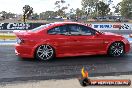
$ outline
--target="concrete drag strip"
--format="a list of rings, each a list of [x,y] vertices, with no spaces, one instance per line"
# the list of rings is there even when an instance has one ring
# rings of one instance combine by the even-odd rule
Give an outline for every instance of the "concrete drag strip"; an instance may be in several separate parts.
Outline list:
[[[29,81],[27,82],[23,81],[8,83],[4,83],[0,84],[0,88],[83,88],[80,84],[77,78],[76,79],[72,79],[58,80],[53,80],[37,81],[33,80],[35,81]],[[102,77],[104,76],[94,77],[90,77],[90,79],[128,79],[132,80],[132,75],[123,75],[119,76],[106,76]],[[87,88],[107,88],[105,87],[110,88],[132,88],[132,85],[128,86],[87,86]]]

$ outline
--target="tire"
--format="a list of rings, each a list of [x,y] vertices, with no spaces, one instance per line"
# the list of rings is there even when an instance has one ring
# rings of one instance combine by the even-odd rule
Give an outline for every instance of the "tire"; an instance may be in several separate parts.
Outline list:
[[[108,55],[111,56],[115,57],[122,56],[125,54],[125,50],[124,47],[125,47],[123,43],[121,42],[115,42],[111,44],[108,50]]]
[[[43,61],[47,61],[52,60],[55,56],[55,50],[49,45],[40,45],[36,50],[35,54],[35,58],[38,60]]]

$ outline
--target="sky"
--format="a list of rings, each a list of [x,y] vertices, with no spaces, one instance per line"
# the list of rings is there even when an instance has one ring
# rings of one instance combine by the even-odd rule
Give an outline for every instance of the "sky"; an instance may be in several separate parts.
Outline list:
[[[31,5],[29,6],[33,7],[34,11],[34,13],[39,13],[44,12],[48,10],[55,10],[54,2],[57,0],[0,0],[0,12],[3,11],[15,13],[20,14],[24,13],[22,11],[23,6],[26,5]],[[81,8],[81,0],[65,0],[67,4],[70,4],[70,7],[68,8],[75,8],[73,9],[80,8]],[[123,0],[113,0],[113,4],[115,5],[119,2]]]

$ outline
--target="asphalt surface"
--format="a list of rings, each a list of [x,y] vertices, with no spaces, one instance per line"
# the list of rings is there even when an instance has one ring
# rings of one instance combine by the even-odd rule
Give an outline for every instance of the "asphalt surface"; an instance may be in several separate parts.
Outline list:
[[[130,52],[130,53],[126,55],[123,57],[109,57],[104,55],[90,56],[71,57],[61,58],[56,58],[56,60],[49,62],[43,62],[31,60],[23,60],[17,57],[15,54],[13,45],[0,45],[0,83],[5,82],[20,81],[35,80],[39,80],[58,79],[75,78],[79,78],[77,77],[81,76],[81,68],[84,67],[87,69],[92,65],[93,65],[97,68],[94,71],[90,72],[90,76],[101,76],[116,75],[120,75],[125,74],[123,75],[132,74],[132,48]],[[120,34],[130,34],[130,31],[109,31],[112,32]]]
[[[84,67],[87,69],[92,65],[93,65],[96,67],[95,71],[90,72],[90,76],[99,76],[112,75],[131,74],[132,74],[132,52],[131,52],[123,57],[110,57],[103,55],[99,56],[89,56],[73,57],[61,58],[57,58],[56,60],[49,62],[43,62],[31,60],[23,60],[17,57],[14,52],[14,47],[12,46],[6,46],[1,45],[0,48],[0,82],[8,82],[17,81],[36,80],[40,80],[55,79],[59,79],[72,78],[79,77],[81,74],[81,68]]]

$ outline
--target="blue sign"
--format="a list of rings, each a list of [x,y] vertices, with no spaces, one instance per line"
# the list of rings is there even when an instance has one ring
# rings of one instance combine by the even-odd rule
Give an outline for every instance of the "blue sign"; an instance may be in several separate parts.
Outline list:
[[[94,28],[112,28],[112,25],[110,24],[94,24]]]

